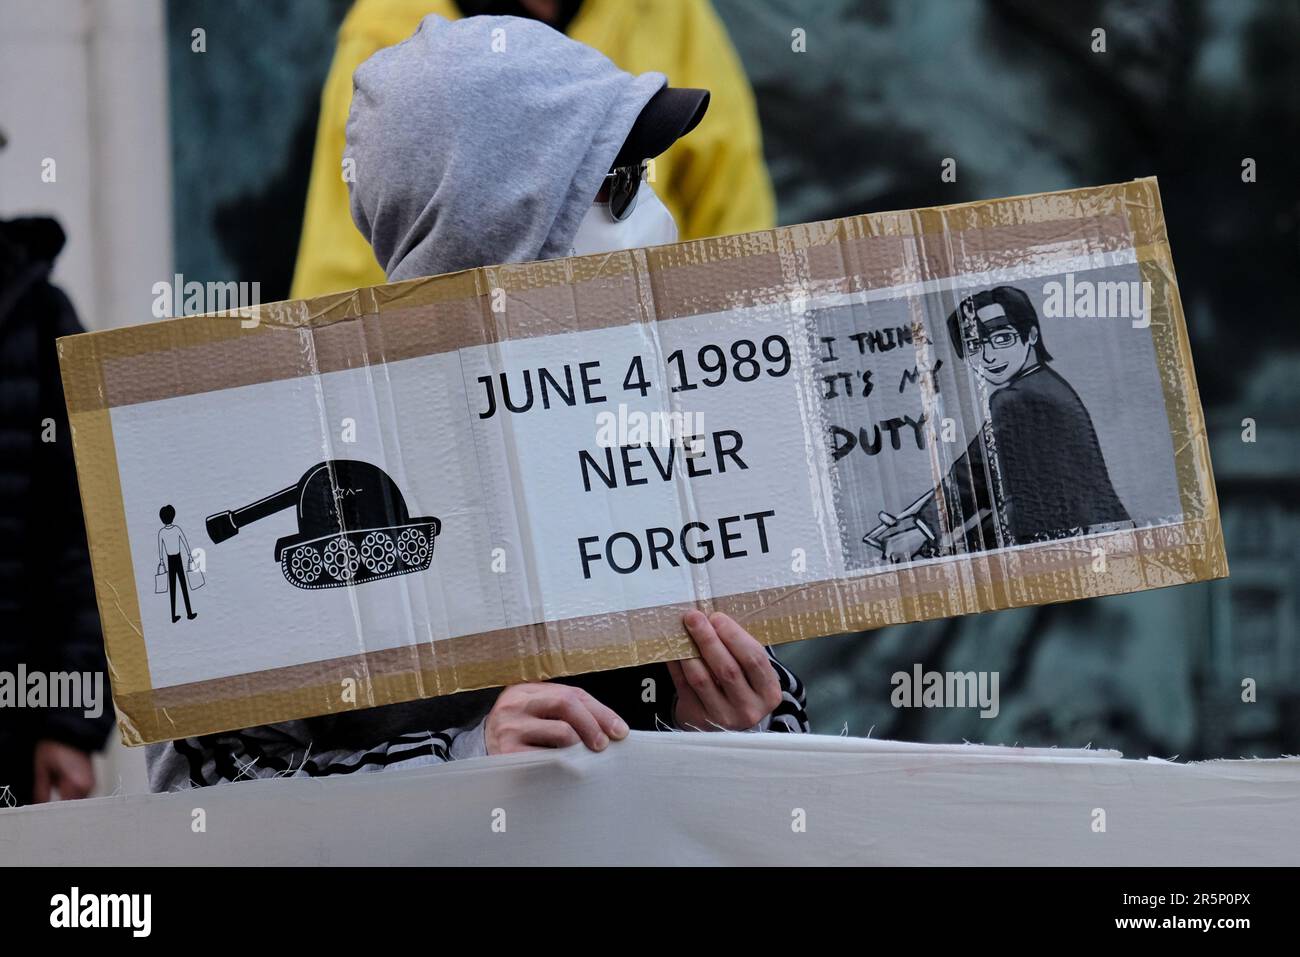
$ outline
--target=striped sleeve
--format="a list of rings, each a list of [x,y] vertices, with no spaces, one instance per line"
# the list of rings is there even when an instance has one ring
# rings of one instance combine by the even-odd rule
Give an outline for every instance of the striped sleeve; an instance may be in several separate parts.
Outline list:
[[[306,736],[298,734],[300,722],[284,723],[151,745],[147,757],[152,791],[169,791],[189,787],[204,787],[221,783],[260,778],[302,776],[319,777],[425,766],[451,761],[457,730],[408,733],[364,750],[314,750]]]
[[[767,651],[773,667],[778,677],[782,693],[782,700],[767,719],[766,731],[785,733],[810,733],[810,725],[807,713],[806,689],[802,681],[791,671],[782,664],[769,647]]]

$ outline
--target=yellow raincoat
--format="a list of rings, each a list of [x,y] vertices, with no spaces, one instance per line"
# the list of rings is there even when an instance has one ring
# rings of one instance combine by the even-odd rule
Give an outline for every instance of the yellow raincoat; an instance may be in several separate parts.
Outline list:
[[[682,240],[761,229],[774,225],[774,196],[762,156],[760,132],[753,97],[737,55],[708,0],[585,0],[567,34],[606,54],[619,67],[632,73],[662,71],[673,86],[707,88],[713,96],[701,124],[654,163],[655,188],[677,221]],[[294,299],[385,282],[384,274],[350,216],[347,186],[341,174],[346,122],[351,103],[353,71],[371,55],[412,35],[422,18],[432,12],[454,20],[460,13],[453,0],[357,0],[340,28],[337,49],[324,87],[303,226],[292,289]]]

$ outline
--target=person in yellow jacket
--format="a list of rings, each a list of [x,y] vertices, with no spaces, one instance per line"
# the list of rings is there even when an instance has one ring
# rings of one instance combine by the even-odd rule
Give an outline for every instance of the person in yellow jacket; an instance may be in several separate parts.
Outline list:
[[[701,125],[656,160],[653,172],[656,188],[677,223],[683,240],[773,227],[776,205],[764,161],[753,95],[733,46],[708,0],[582,0],[514,0],[522,10],[562,28],[567,35],[604,53],[619,67],[634,74],[655,70],[666,74],[671,85],[711,90],[711,105]],[[291,295],[298,299],[385,282],[384,272],[352,220],[342,162],[354,70],[375,52],[409,38],[425,15],[436,13],[451,20],[470,13],[502,12],[484,0],[357,0],[340,27],[337,48],[324,87],[302,231]]]

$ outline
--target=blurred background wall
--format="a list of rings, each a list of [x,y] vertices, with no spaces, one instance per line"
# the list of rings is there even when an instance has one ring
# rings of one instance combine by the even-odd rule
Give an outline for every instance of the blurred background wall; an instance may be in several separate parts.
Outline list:
[[[1232,757],[1300,752],[1300,333],[1296,283],[1300,261],[1300,59],[1300,0],[807,0],[714,0],[754,86],[782,223],[1159,176],[1209,429],[1232,575],[1227,581],[1120,597],[906,626],[785,646],[781,655],[807,680],[815,731],[930,741],[1109,746],[1137,756]],[[264,301],[288,296],[322,84],[348,0],[130,0],[124,3],[60,0],[14,20],[16,2],[0,0],[0,121],[21,150],[27,129],[68,138],[87,166],[64,194],[18,191],[18,199],[58,209],[73,240],[63,273],[89,325],[145,321],[149,303],[113,290],[117,277],[147,262],[152,282],[180,271],[188,281],[260,281]],[[917,663],[928,669],[1000,671],[1001,713],[994,720],[956,709],[896,710],[889,704],[890,675]],[[12,76],[21,69],[45,71],[48,100],[15,102]],[[8,167],[0,164],[0,213],[17,208]],[[127,163],[104,148],[111,135],[128,140]],[[940,163],[955,158],[957,182],[940,182]],[[1241,702],[1244,678],[1258,682],[1258,702]],[[1257,182],[1241,181],[1246,157],[1257,162]],[[1241,440],[1245,418],[1256,420],[1257,442]],[[1106,53],[1092,52],[1095,28],[1106,30]],[[134,20],[126,38],[113,33],[121,16]],[[794,30],[804,31],[806,52],[791,50]],[[204,52],[194,52],[194,30],[204,30]]]

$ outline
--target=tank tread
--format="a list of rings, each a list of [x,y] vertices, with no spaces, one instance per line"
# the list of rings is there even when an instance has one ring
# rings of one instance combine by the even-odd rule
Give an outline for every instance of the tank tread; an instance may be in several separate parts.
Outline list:
[[[282,572],[288,582],[298,588],[311,589],[350,586],[426,570],[431,566],[438,525],[435,521],[384,529],[366,529],[325,536],[285,548],[281,557]]]

